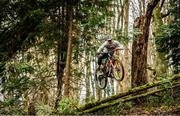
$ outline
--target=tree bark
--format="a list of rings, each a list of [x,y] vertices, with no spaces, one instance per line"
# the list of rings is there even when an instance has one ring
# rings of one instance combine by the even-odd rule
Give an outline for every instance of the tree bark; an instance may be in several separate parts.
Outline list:
[[[94,80],[95,71],[94,73],[95,69],[95,61],[94,63],[95,59],[93,53],[95,52],[91,51],[90,54],[91,54],[91,58],[90,63],[91,61],[90,70],[93,70],[93,72],[89,71],[91,72],[91,79],[90,77],[91,82],[92,94],[93,98],[92,96],[92,100],[95,100],[95,80],[94,82],[95,78]]]
[[[129,52],[128,47],[128,41],[126,41],[124,47],[124,58],[125,56],[124,63],[124,69],[126,69],[125,72],[125,76],[124,74],[125,77],[123,82],[122,80],[123,84],[123,89],[124,87],[123,91],[126,91],[128,88],[129,79],[128,81],[129,77],[128,79],[129,69],[129,65],[128,67],[129,63],[128,64],[129,60],[129,57],[128,50]],[[124,36],[127,37],[128,37],[128,29],[129,15],[129,0],[125,0],[124,7]]]
[[[123,5],[122,0],[118,0],[118,5],[117,9],[118,13],[117,22],[117,30],[119,31],[120,30],[120,25],[122,27],[123,14],[124,12],[124,3]],[[120,7],[119,5],[120,3]],[[121,21],[121,25],[120,23]],[[121,31],[122,29],[121,27]]]
[[[87,104],[90,100],[90,96],[91,98],[90,93],[90,69],[91,71],[90,66],[90,55],[88,51],[84,52],[87,54],[85,56],[87,57],[87,61],[84,62],[86,63],[84,64],[86,69],[85,74],[86,72],[85,76],[86,74],[85,78],[86,88],[86,99],[85,100]],[[86,58],[84,59],[86,60]]]
[[[73,19],[73,7],[70,5],[67,6],[68,16],[69,20],[68,21],[69,26],[68,27],[68,42],[67,57],[66,63],[65,74],[65,80],[64,78],[65,82],[64,89],[64,95],[68,97],[69,97],[70,89],[70,70],[71,66],[72,54],[72,25],[73,21],[72,23]]]
[[[57,111],[59,104],[59,102],[62,96],[62,92],[63,80],[63,76],[64,72],[65,64],[63,64],[63,62],[65,59],[63,57],[62,50],[63,52],[62,47],[62,41],[64,37],[65,38],[67,37],[65,36],[67,35],[63,34],[62,35],[63,38],[61,38],[59,38],[57,44],[58,42],[57,49],[57,60],[56,69],[57,85],[57,94],[54,108],[54,112],[58,112]],[[59,11],[61,11],[61,15],[59,14],[60,15],[59,18],[59,24],[63,26],[63,28],[65,28],[65,24],[64,26],[65,20],[64,21],[65,9],[64,11],[65,7],[66,6],[62,7],[62,11],[59,7]],[[62,17],[62,23],[60,20]],[[61,34],[60,35],[61,37]]]
[[[61,62],[60,59],[61,49],[60,48],[60,44],[58,45],[57,58],[57,66],[56,70],[57,82],[58,82],[57,85],[57,93],[54,109],[56,113],[58,106],[58,105],[62,95],[62,92],[63,80],[64,66],[65,68],[64,64],[59,63]]]
[[[135,38],[133,42],[132,49],[132,74],[131,72],[132,78],[132,88],[143,85],[147,83],[147,50],[148,42],[149,30],[149,26],[151,21],[151,17],[153,10],[160,0],[153,0],[152,2],[148,4],[146,12],[147,13],[143,16],[141,16],[136,19],[134,23],[134,28],[139,28],[141,34],[140,34],[137,36]],[[139,104],[144,103],[145,101],[145,99],[138,99],[136,103]]]

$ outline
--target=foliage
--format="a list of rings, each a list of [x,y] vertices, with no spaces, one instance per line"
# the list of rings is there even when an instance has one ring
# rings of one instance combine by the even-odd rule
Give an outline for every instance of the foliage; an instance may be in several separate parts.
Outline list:
[[[173,83],[169,81],[168,82],[168,83],[161,85],[160,88],[166,88],[166,90],[157,94],[153,95],[155,96],[150,96],[148,99],[147,105],[150,107],[159,107],[163,108],[168,107],[175,105],[178,100],[179,102],[179,99],[176,99],[174,96],[174,92],[173,94],[174,90],[172,89],[167,89],[173,86]],[[163,77],[162,79],[164,79]]]
[[[125,36],[119,35],[118,37],[117,35],[117,40],[123,44],[127,44],[132,38],[128,37],[130,36]]]
[[[1,75],[1,79],[3,79],[1,85],[0,83],[1,88],[1,92],[4,98],[1,102],[1,108],[0,113],[3,114],[21,114],[21,116],[24,112],[22,104],[22,97],[23,95],[33,84],[34,83],[32,79],[31,81],[30,78],[23,74],[31,73],[32,69],[32,67],[24,64],[10,64],[8,65],[2,65],[7,68],[6,69],[4,68],[2,72],[2,66],[1,69],[2,73],[3,71],[3,75]]]
[[[59,103],[59,108],[60,114],[67,115],[67,114],[70,115],[75,114],[76,109],[75,108],[76,104],[77,105],[76,101],[73,100],[69,98],[62,98],[60,102]]]
[[[169,10],[172,21],[168,24],[165,24],[160,27],[161,32],[157,34],[156,39],[156,43],[158,52],[165,53],[166,55],[166,60],[168,60],[170,65],[173,65],[175,69],[174,68],[175,73],[178,73],[180,70],[180,38],[180,15],[178,10],[180,6],[176,5],[178,6],[171,5],[170,10]],[[177,3],[179,2],[178,0]]]
[[[121,111],[133,108],[133,103],[131,102],[125,102],[127,103],[122,103],[117,106],[116,109],[117,111],[121,112]]]
[[[79,13],[80,11],[80,15],[81,13],[83,17],[84,17],[82,21],[81,19],[80,26],[83,30],[82,38],[86,40],[85,41],[89,42],[91,40],[95,38],[98,32],[98,30],[104,28],[106,26],[105,23],[105,17],[111,16],[113,15],[112,11],[109,10],[110,5],[111,1],[112,0],[98,1],[99,2],[84,0],[86,1],[82,1],[81,4],[82,8],[81,6]],[[92,45],[91,43],[90,45]]]
[[[40,115],[50,115],[52,112],[52,107],[48,105],[43,103],[44,102],[39,102],[38,104],[37,102],[36,108],[37,114]]]

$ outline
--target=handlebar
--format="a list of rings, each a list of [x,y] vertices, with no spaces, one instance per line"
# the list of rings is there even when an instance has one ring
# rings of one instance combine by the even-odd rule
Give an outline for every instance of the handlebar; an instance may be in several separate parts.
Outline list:
[[[113,54],[115,52],[113,51],[123,50],[125,49],[120,48],[116,48],[112,50],[107,52],[107,54]],[[102,54],[106,54],[106,52],[101,52],[97,55]]]

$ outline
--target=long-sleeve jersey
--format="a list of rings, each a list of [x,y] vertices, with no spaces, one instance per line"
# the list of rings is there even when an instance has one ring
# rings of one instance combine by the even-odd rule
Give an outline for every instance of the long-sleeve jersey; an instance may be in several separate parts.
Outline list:
[[[97,51],[97,52],[101,52],[104,48],[108,51],[111,51],[115,49],[116,48],[122,49],[122,47],[118,41],[114,40],[112,40],[112,44],[110,44],[106,41],[101,45]]]

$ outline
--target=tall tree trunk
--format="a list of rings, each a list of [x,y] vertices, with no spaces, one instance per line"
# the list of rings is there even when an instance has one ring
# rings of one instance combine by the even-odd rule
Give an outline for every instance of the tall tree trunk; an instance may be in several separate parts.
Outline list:
[[[118,5],[117,9],[118,13],[117,22],[117,29],[119,32],[120,28],[120,21],[122,17],[123,19],[122,14],[123,16],[123,11],[124,5],[121,4],[123,4],[121,0],[118,0]],[[120,4],[120,5],[119,6],[119,4]]]
[[[88,63],[85,63],[85,65],[86,69],[87,69],[85,73],[86,73],[85,79],[86,87],[86,100],[85,98],[87,104],[90,100],[90,56],[89,52],[85,52],[87,53],[85,59],[86,61],[84,61]],[[86,59],[86,58],[87,58],[88,59]]]
[[[72,25],[73,21],[72,23],[73,19],[73,8],[72,6],[68,4],[67,8],[68,18],[68,26],[69,24],[68,29],[68,42],[67,57],[66,64],[65,73],[65,77],[64,81],[65,79],[64,91],[64,95],[68,97],[69,97],[70,89],[70,70],[71,66],[72,54]]]
[[[124,24],[123,26],[124,22],[124,8],[125,2],[124,2],[121,0],[119,0],[120,7],[118,6],[119,7],[118,10],[119,8],[118,13],[117,26],[117,30],[119,30],[119,33],[116,35],[121,36],[123,35],[121,35],[123,32]],[[123,83],[121,82],[117,82],[116,89],[116,93],[124,92],[123,91]],[[123,60],[122,62],[124,62]]]
[[[125,77],[123,83],[123,91],[126,91],[128,87],[128,78],[129,80],[128,76],[129,70],[128,64],[129,60],[129,56],[128,51],[129,53],[128,46],[128,42],[129,41],[125,42],[124,49],[125,47],[124,54],[124,58],[125,56],[124,63],[125,73]],[[129,0],[125,0],[124,5],[124,36],[127,37],[128,37],[128,27],[129,13]]]
[[[61,34],[61,32],[60,35],[59,36],[63,38],[59,38],[57,41],[58,45],[57,46],[57,61],[56,68],[57,84],[57,93],[54,109],[54,111],[57,112],[59,102],[61,98],[62,94],[63,78],[64,70],[65,66],[63,62],[65,62],[64,54],[63,52],[66,47],[66,44],[63,45],[62,43],[63,39],[67,38],[66,37],[65,33]],[[63,5],[62,10],[59,7],[59,11],[62,11],[61,14],[59,14],[59,25],[61,25],[63,30],[64,28],[65,30],[65,17],[64,19],[65,13],[65,5],[64,7]],[[60,33],[61,31],[60,29],[59,31]]]
[[[112,28],[113,32],[112,30],[112,35],[116,36],[116,16],[114,16],[112,22],[113,20],[112,24]],[[116,14],[116,8],[115,10],[116,5],[116,1],[115,3],[116,0],[115,0],[113,2],[114,5],[112,11],[113,9],[114,14]]]
[[[148,4],[147,10],[145,16],[141,16],[136,19],[134,23],[134,28],[139,28],[141,34],[137,35],[135,38],[133,42],[132,49],[132,74],[131,72],[132,78],[132,88],[143,85],[147,83],[147,48],[148,44],[149,28],[150,23],[151,19],[151,17],[153,10],[157,4],[158,4],[159,0],[153,0],[152,2]],[[140,104],[142,103],[146,100],[141,98],[135,103]]]
[[[95,59],[93,53],[95,52],[91,51],[91,65],[90,70],[92,70],[91,75],[91,81],[92,95],[92,100],[95,100],[95,80],[94,82],[95,78],[94,80],[95,70]]]
[[[58,105],[61,98],[62,91],[63,81],[63,76],[64,70],[63,72],[64,68],[64,64],[59,63],[61,62],[61,57],[60,59],[61,55],[60,57],[61,51],[61,46],[60,48],[61,44],[61,40],[60,39],[58,43],[58,47],[57,50],[58,48],[57,55],[57,62],[56,66],[57,66],[56,70],[57,82],[58,80],[57,87],[57,97],[56,98],[54,110],[57,111]]]

